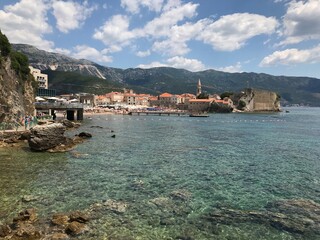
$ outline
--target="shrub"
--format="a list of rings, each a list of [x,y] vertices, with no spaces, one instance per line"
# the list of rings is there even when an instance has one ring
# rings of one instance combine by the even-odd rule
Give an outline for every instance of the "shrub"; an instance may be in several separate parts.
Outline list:
[[[244,100],[240,100],[238,106],[239,109],[244,109],[246,106],[246,102]]]
[[[9,56],[9,55],[11,51],[11,47],[10,42],[9,42],[7,37],[5,36],[7,35],[2,34],[1,29],[0,31],[0,53],[1,53],[0,55],[5,57]]]

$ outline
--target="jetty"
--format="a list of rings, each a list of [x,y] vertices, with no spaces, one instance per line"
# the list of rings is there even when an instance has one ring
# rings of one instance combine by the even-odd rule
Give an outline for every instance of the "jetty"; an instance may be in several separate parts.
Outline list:
[[[38,110],[47,110],[51,111],[51,115],[53,115],[54,111],[66,111],[66,115],[67,119],[71,121],[75,120],[75,111],[76,113],[76,120],[83,120],[84,108],[82,103],[66,102],[68,103],[62,102],[36,102],[35,105],[35,109]]]

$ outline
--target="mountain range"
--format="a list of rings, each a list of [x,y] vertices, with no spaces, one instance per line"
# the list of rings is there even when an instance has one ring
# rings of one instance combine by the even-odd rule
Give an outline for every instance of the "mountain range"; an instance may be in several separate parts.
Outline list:
[[[147,93],[158,95],[159,93],[168,92],[176,94],[187,93],[195,93],[198,80],[200,79],[202,84],[202,90],[208,93],[238,92],[242,91],[245,88],[255,88],[268,90],[276,92],[280,95],[283,104],[300,104],[312,106],[320,106],[320,79],[307,77],[299,77],[275,76],[262,73],[250,73],[246,72],[238,73],[230,73],[213,70],[208,70],[197,72],[191,72],[186,70],[167,67],[162,67],[146,69],[136,68],[122,69],[103,66],[88,60],[81,59],[79,60],[57,53],[53,53],[38,49],[32,46],[23,44],[12,44],[14,49],[27,55],[30,65],[41,70],[49,76],[49,87],[57,90],[57,94],[83,92],[101,94],[113,91],[119,91],[126,87],[134,90],[139,93]]]

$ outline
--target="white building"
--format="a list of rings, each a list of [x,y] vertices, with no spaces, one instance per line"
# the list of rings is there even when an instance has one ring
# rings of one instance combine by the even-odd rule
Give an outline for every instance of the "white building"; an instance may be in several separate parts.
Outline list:
[[[34,68],[31,66],[29,66],[30,72],[34,77],[35,79],[39,84],[39,88],[44,89],[48,89],[48,75],[46,74],[40,73],[42,72],[38,69]]]

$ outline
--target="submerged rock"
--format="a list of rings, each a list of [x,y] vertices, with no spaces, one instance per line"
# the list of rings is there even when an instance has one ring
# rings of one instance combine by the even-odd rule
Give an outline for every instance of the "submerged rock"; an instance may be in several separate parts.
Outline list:
[[[48,239],[53,240],[69,240],[70,238],[67,234],[63,233],[55,233]]]
[[[298,233],[303,234],[307,233],[320,234],[320,204],[315,203],[314,201],[302,199],[303,200],[284,200],[271,203],[266,206],[266,211],[250,211],[231,209],[223,208],[217,209],[210,213],[205,218],[216,224],[217,223],[229,224],[245,222],[250,222],[264,224],[271,226],[279,230],[284,230],[293,233]]]
[[[20,212],[17,217],[16,216],[13,220],[13,222],[26,221],[30,222],[34,222],[38,219],[37,218],[36,210],[32,208],[31,208]]]
[[[107,209],[117,213],[124,213],[126,210],[128,206],[126,203],[122,202],[109,199],[103,203],[104,207]]]
[[[91,138],[92,136],[92,134],[86,132],[82,132],[77,135],[78,136],[82,138]]]
[[[31,195],[24,195],[22,198],[22,202],[29,202],[36,201],[40,198],[39,197]]]
[[[51,220],[52,224],[59,226],[67,226],[69,224],[69,220],[70,220],[69,216],[68,216],[64,214],[58,213],[53,215]]]
[[[84,233],[88,231],[89,231],[88,225],[87,227],[85,224],[77,222],[78,221],[74,221],[72,222],[68,225],[66,229],[66,233],[70,234],[71,235],[79,235]]]
[[[18,214],[18,216],[13,219],[12,223],[5,224],[0,226],[0,239],[29,240],[36,240],[40,239],[47,240],[66,240],[77,237],[80,235],[90,230],[86,223],[90,220],[86,212],[75,211],[70,213],[57,213],[52,216],[51,221],[47,219],[37,219],[36,209],[26,209]]]
[[[176,190],[172,192],[171,192],[170,196],[174,199],[184,201],[186,201],[190,199],[192,194],[186,190]]]
[[[80,223],[84,223],[88,222],[90,218],[89,215],[83,212],[78,211],[74,211],[69,214],[70,219],[71,223],[72,221],[76,221]]]
[[[4,237],[3,238],[11,234],[12,231],[9,225],[5,224],[4,225],[0,225],[0,237]]]

